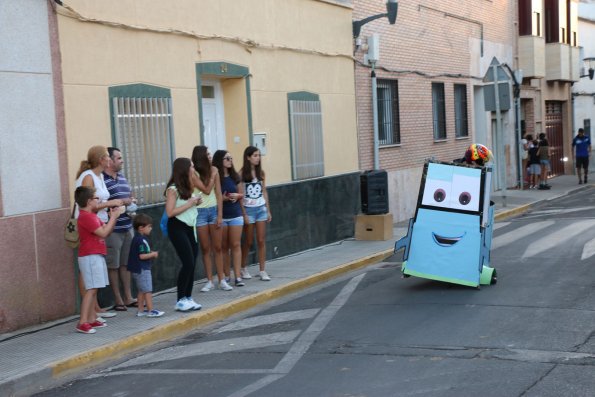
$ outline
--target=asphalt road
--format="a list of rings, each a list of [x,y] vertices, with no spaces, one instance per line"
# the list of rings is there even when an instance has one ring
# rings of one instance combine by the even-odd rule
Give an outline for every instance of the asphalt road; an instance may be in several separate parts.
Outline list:
[[[477,289],[415,278],[400,278],[398,256],[323,286],[269,305],[242,317],[232,319],[151,351],[135,356],[59,388],[45,392],[39,396],[210,396],[257,396],[261,397],[332,396],[595,396],[595,197],[593,189],[586,189],[567,197],[549,202],[522,216],[495,224],[491,264],[498,270],[498,284]]]

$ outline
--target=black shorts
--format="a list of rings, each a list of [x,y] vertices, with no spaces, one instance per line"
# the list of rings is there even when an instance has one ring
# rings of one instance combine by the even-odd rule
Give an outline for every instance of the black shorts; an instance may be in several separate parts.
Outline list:
[[[576,168],[581,168],[581,167],[586,170],[588,169],[589,161],[589,157],[576,157]]]

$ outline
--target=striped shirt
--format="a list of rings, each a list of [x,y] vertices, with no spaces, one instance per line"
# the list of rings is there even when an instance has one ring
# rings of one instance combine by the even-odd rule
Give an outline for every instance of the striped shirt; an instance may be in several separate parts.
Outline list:
[[[103,171],[104,180],[110,195],[108,200],[119,199],[127,199],[131,197],[131,189],[129,184],[125,177],[120,173],[118,173],[115,179]],[[127,213],[123,213],[117,220],[114,230],[114,232],[121,233],[127,232],[132,226],[132,222],[131,218]]]

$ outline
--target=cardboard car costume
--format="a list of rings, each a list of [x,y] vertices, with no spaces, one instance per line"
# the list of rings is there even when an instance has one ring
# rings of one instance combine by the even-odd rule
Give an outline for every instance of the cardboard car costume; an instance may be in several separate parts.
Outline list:
[[[404,249],[402,271],[405,276],[412,276],[475,287],[481,284],[492,284],[496,282],[496,270],[490,267],[490,252],[494,211],[494,205],[490,201],[492,168],[488,166],[483,166],[427,161],[424,166],[415,215],[409,220],[408,234],[395,243],[395,252]]]

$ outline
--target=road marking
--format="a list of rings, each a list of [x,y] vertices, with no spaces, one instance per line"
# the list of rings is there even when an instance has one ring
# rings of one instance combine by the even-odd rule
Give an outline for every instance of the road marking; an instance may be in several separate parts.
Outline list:
[[[214,333],[221,333],[231,331],[236,331],[265,325],[269,325],[284,322],[308,319],[313,317],[320,311],[319,307],[314,309],[309,309],[279,313],[272,314],[253,317],[238,321],[215,330]]]
[[[493,230],[497,230],[510,224],[512,222],[498,222],[493,225]]]
[[[130,360],[113,367],[116,368],[128,367],[134,365],[146,364],[150,363],[168,361],[188,357],[220,353],[226,353],[235,351],[287,344],[293,342],[300,333],[298,330],[284,332],[272,333],[261,335],[233,338],[221,340],[197,343],[193,344],[176,346],[156,351]]]
[[[527,248],[522,257],[523,259],[537,255],[559,245],[563,244],[586,230],[595,226],[595,220],[586,220],[584,221],[577,222],[558,230],[531,243]]]
[[[269,375],[245,387],[228,396],[231,397],[244,397],[262,388],[287,375],[307,351],[315,340],[328,324],[339,310],[345,305],[365,275],[365,273],[350,280],[348,284],[344,287],[331,303],[318,315],[307,329],[302,333],[298,339],[273,370],[279,375]]]
[[[531,234],[537,233],[538,231],[550,226],[554,224],[554,221],[542,221],[540,222],[532,223],[493,238],[491,249],[494,250],[496,249],[514,242]]]
[[[592,239],[584,245],[581,257],[581,261],[589,258],[594,255],[595,255],[595,239]]]

